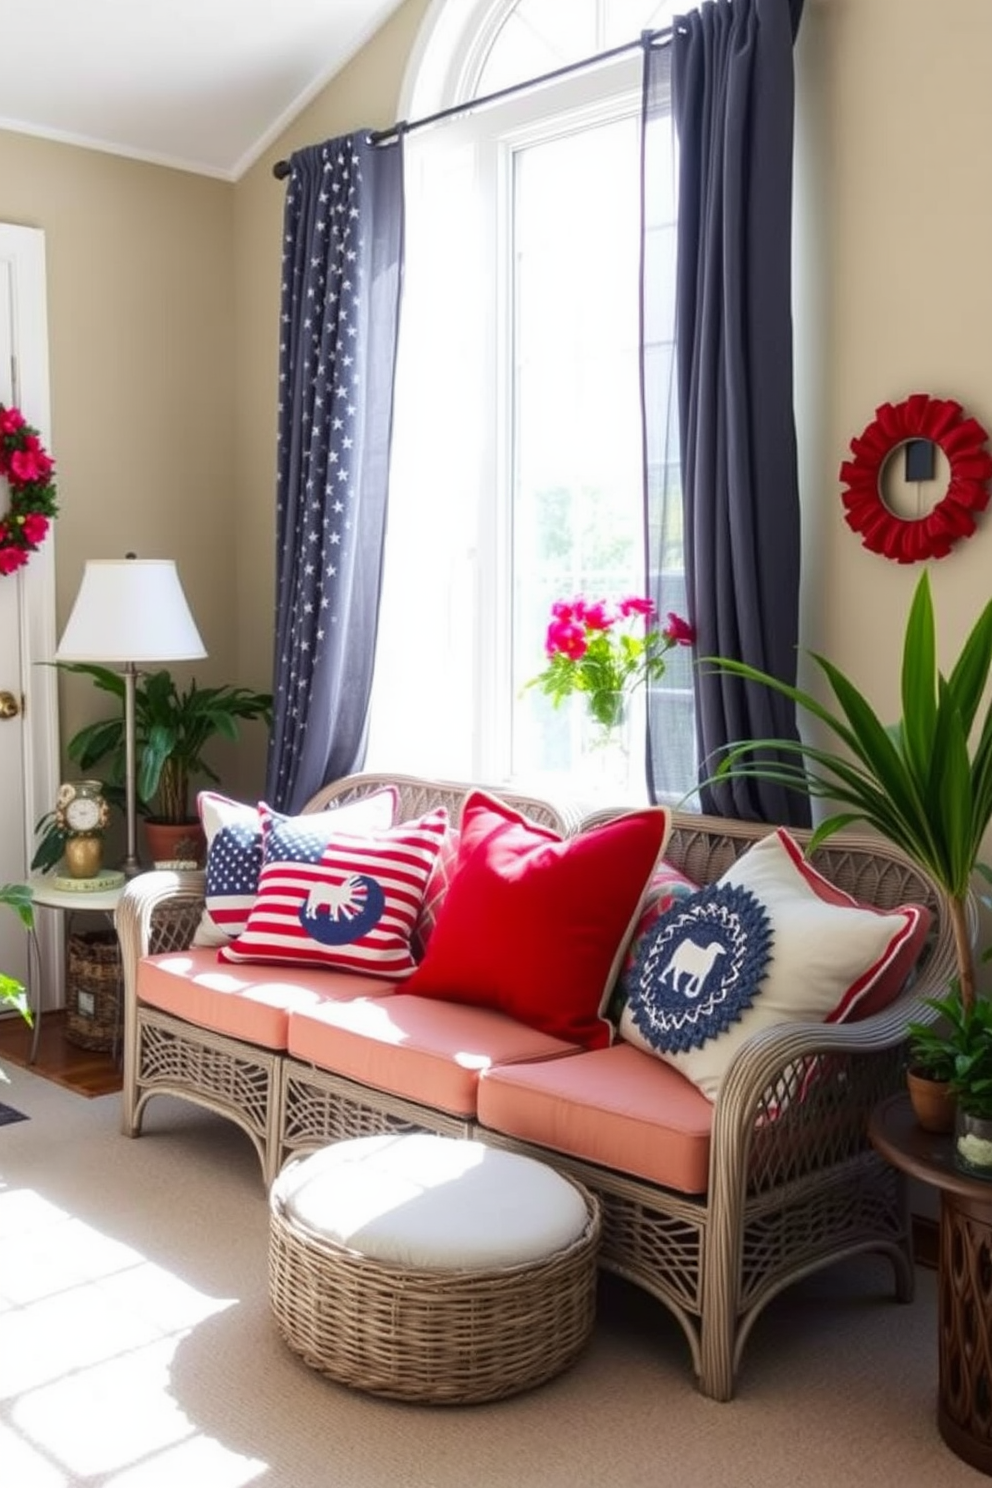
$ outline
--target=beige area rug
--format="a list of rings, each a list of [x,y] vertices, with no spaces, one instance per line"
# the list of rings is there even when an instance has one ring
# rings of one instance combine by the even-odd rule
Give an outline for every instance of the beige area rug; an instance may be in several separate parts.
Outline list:
[[[147,1135],[132,1141],[118,1134],[118,1097],[83,1098],[14,1068],[3,1096],[32,1119],[0,1129],[0,1480],[4,1488],[464,1488],[724,1488],[974,1488],[985,1479],[946,1450],[935,1427],[935,1277],[922,1269],[914,1305],[894,1303],[889,1268],[873,1258],[851,1263],[780,1298],[760,1322],[746,1351],[740,1393],[729,1405],[714,1404],[695,1392],[682,1331],[652,1299],[612,1281],[603,1283],[594,1341],[572,1370],[539,1390],[488,1406],[432,1408],[387,1402],[348,1391],[311,1372],[285,1349],[270,1320],[266,1291],[267,1209],[255,1157],[242,1133],[189,1106],[161,1097],[147,1109]]]

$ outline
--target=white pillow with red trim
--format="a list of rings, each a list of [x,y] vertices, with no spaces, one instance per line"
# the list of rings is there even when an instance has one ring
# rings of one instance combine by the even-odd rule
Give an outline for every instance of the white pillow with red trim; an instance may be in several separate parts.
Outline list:
[[[445,834],[448,818],[444,807],[387,830],[362,833],[334,832],[327,837],[313,830],[314,817],[281,818],[263,803],[259,806],[263,839],[263,858],[257,897],[241,936],[218,950],[219,959],[230,962],[280,962],[332,967],[384,978],[404,978],[417,967],[410,943],[428,882]]]
[[[755,1032],[778,1024],[801,1021],[842,1022],[880,1011],[897,996],[920,955],[932,919],[926,906],[907,904],[887,911],[859,902],[815,871],[791,835],[781,828],[755,843],[714,883],[677,902],[647,929],[622,980],[626,998],[619,1029],[620,1036],[673,1065],[712,1100],[737,1051]]]
[[[256,899],[263,858],[263,841],[260,807],[232,800],[217,792],[202,789],[197,798],[198,811],[207,842],[205,904],[192,944],[203,947],[220,947],[243,932]],[[387,828],[393,824],[399,796],[394,787],[386,787],[322,813],[303,813],[300,818],[287,818],[266,806],[272,819],[306,822],[307,831],[329,837],[333,832],[352,831],[360,833]]]

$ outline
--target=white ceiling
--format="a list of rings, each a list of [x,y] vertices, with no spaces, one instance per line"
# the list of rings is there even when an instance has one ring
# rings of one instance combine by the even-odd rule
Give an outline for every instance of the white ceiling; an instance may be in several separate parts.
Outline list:
[[[97,148],[228,179],[237,179],[398,7],[402,0],[166,0],[0,0],[0,45],[3,55],[0,95],[0,127]]]

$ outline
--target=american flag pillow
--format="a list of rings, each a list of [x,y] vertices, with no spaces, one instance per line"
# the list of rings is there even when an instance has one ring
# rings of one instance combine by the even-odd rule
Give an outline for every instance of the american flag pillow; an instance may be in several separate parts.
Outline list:
[[[242,935],[218,951],[225,962],[266,961],[328,966],[386,978],[406,978],[416,967],[410,941],[432,870],[444,837],[448,818],[444,807],[390,829],[353,835],[338,831],[329,838],[311,829],[311,818],[280,818],[263,803],[259,806],[263,838],[263,860],[257,898]]]
[[[205,907],[192,944],[217,948],[243,932],[256,899],[263,860],[262,824],[259,807],[235,801],[214,791],[202,790],[198,796],[198,811],[207,841]],[[329,811],[303,815],[308,831],[322,835],[325,841],[335,832],[347,831],[361,833],[392,826],[399,795],[389,786]],[[295,820],[266,807],[271,820],[281,822]]]

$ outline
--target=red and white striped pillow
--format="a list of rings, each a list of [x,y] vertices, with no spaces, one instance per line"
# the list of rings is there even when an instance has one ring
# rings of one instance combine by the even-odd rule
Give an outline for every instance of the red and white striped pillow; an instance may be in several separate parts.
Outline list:
[[[231,962],[281,962],[328,966],[385,978],[406,978],[415,968],[411,938],[434,864],[443,841],[448,819],[444,807],[387,830],[356,835],[337,832],[322,842],[309,833],[306,816],[290,820],[276,816],[264,803],[259,807],[263,837],[263,861],[257,898],[242,935],[218,951],[220,959]]]
[[[259,806],[236,801],[216,792],[202,789],[198,796],[198,812],[208,845],[205,880],[205,906],[193,940],[194,946],[219,947],[243,932],[256,899],[263,858],[262,830]],[[329,836],[335,832],[368,832],[393,826],[399,797],[395,787],[388,786],[321,813],[307,813],[307,828]],[[272,819],[283,817],[269,808]]]

